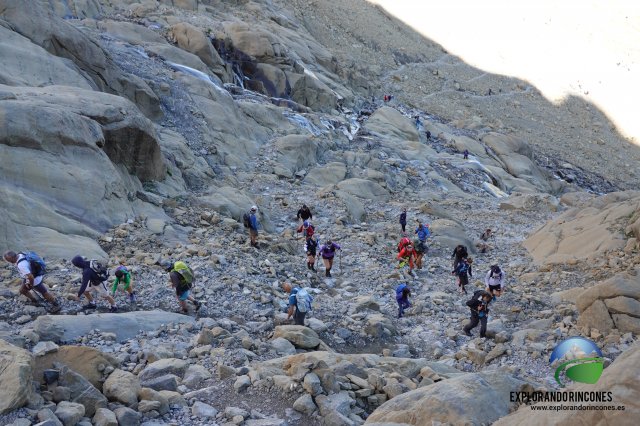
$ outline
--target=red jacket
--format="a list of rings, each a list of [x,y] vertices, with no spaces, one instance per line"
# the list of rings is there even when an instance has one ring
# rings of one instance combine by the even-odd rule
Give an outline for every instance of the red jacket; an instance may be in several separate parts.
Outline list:
[[[397,256],[398,261],[399,260],[408,259],[410,269],[413,269],[414,263],[413,263],[416,258],[417,260],[417,253],[413,247],[410,250],[408,247],[404,247]]]
[[[313,225],[309,225],[306,229],[302,226],[304,225],[300,225],[297,230],[297,233],[303,233],[303,235],[307,238],[311,238],[314,234],[314,229]]]

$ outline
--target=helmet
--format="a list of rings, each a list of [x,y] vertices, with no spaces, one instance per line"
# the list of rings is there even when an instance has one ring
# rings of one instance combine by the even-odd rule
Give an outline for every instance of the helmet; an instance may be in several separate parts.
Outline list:
[[[76,255],[71,261],[72,264],[77,267],[80,268],[84,267],[85,261],[84,257],[80,256],[81,255]]]
[[[253,211],[257,211],[258,209],[259,208],[255,205],[253,205],[250,210]]]
[[[492,264],[491,269],[492,274],[500,274],[501,272],[501,270],[499,266],[497,265],[493,265]]]
[[[306,221],[303,221],[303,227],[305,227],[305,228],[309,226],[310,224],[308,220],[304,220]]]

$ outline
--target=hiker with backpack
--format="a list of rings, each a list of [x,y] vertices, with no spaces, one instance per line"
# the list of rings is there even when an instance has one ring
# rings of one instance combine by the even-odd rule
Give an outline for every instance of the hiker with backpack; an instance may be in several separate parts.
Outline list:
[[[417,234],[419,241],[426,245],[426,241],[427,239],[431,234],[431,232],[428,224],[423,224],[421,220],[419,219],[415,219],[418,224],[418,225],[414,233]]]
[[[289,294],[287,314],[288,314],[287,321],[293,317],[295,325],[299,325],[304,326],[304,320],[307,313],[311,310],[311,306],[313,299],[311,295],[303,288],[297,287],[292,287],[291,284],[285,282],[281,285],[284,291]]]
[[[250,245],[256,248],[258,247],[258,243],[257,243],[259,222],[258,221],[256,215],[258,207],[254,205],[251,207],[249,212],[244,213],[243,218],[243,223],[245,228],[248,228],[249,232],[250,240]]]
[[[399,217],[399,222],[401,226],[403,235],[406,231],[407,217],[407,209],[405,208],[404,207]]]
[[[402,251],[406,246],[411,244],[411,240],[405,235],[404,235],[399,242],[397,246],[397,251],[398,253]]]
[[[108,279],[109,274],[106,267],[100,262],[94,259],[90,260],[78,255],[72,259],[71,263],[76,267],[82,269],[82,273],[81,286],[78,295],[80,299],[83,295],[87,298],[88,302],[82,309],[96,309],[97,305],[93,295],[106,299],[110,303],[110,312],[117,312],[118,309],[114,299],[109,293],[105,284]]]
[[[123,285],[123,289],[128,293],[130,302],[133,305],[136,301],[136,294],[133,288],[133,282],[132,278],[131,273],[122,263],[114,271],[115,279],[112,286],[111,293],[112,297],[115,297],[118,286],[121,282]]]
[[[172,289],[175,287],[176,297],[183,313],[188,314],[187,301],[190,301],[194,306],[197,313],[201,306],[201,302],[197,301],[191,294],[191,290],[193,286],[194,278],[193,272],[186,263],[179,261],[174,262],[170,261],[166,261],[160,264],[169,274]]]
[[[468,294],[465,287],[469,282],[469,277],[473,277],[472,272],[472,267],[473,259],[464,257],[461,261],[457,263],[456,268],[451,272],[458,277],[458,289],[460,293]]]
[[[331,270],[336,250],[341,250],[341,246],[329,240],[320,248],[320,254],[322,257],[325,268],[325,277],[331,277]]]
[[[466,304],[470,309],[470,321],[463,329],[465,335],[470,336],[473,335],[469,332],[479,324],[481,325],[480,332],[480,337],[485,338],[489,311],[488,306],[492,299],[492,296],[487,292],[483,290],[477,290],[473,295],[471,299],[466,302]]]
[[[411,243],[403,248],[397,255],[397,259],[399,262],[397,268],[401,269],[408,264],[409,266],[409,274],[415,277],[413,270],[415,262],[417,258],[417,254]]]
[[[490,269],[485,277],[485,281],[486,291],[492,295],[493,300],[495,302],[497,297],[501,296],[502,291],[504,290],[505,274],[498,265],[492,265]]]
[[[396,300],[398,304],[398,318],[403,317],[405,308],[406,309],[412,306],[408,299],[411,295],[411,291],[407,284],[403,283],[398,286],[395,291],[396,293]]]
[[[423,260],[424,254],[428,252],[428,248],[425,243],[424,243],[418,239],[416,239],[413,244],[415,252],[416,252],[416,261],[415,261],[417,270],[421,270],[423,267]]]
[[[52,305],[50,312],[55,313],[61,311],[61,306],[53,294],[49,292],[43,281],[46,271],[46,265],[43,259],[34,252],[18,253],[11,251],[6,251],[3,256],[6,261],[16,266],[20,275],[24,280],[19,291],[22,295],[28,298],[32,305],[41,305],[31,292],[33,290],[37,291],[48,302]]]
[[[301,208],[298,210],[297,214],[297,218],[298,220],[302,219],[303,221],[307,221],[313,219],[312,214],[310,210],[306,205],[307,204],[303,204]]]
[[[314,266],[316,259],[317,250],[318,246],[318,238],[309,237],[306,241],[305,246],[305,250],[307,257],[307,265],[308,269],[317,272]]]
[[[456,270],[457,266],[457,265],[463,258],[467,258],[468,256],[468,252],[466,246],[462,245],[457,245],[459,246],[456,246],[451,256],[453,260],[453,262],[452,266],[454,271]]]

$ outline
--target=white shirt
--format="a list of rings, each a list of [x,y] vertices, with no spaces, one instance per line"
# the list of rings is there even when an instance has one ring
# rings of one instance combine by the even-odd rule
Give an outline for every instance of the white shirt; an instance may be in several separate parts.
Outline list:
[[[22,278],[26,278],[28,274],[32,274],[29,262],[25,260],[25,256],[19,253],[18,258],[16,263],[19,273]],[[43,279],[43,276],[34,277],[34,285],[40,285]]]
[[[499,285],[501,291],[504,287],[505,275],[504,271],[500,271],[502,272],[492,277],[491,275],[491,271],[489,271],[486,276],[485,279],[485,283],[486,287]]]

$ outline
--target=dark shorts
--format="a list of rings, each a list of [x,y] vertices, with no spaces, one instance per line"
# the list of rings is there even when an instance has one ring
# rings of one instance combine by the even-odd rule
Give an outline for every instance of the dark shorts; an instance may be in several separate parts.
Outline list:
[[[467,274],[460,274],[462,275],[458,275],[460,281],[460,285],[464,285],[462,286],[468,285],[469,281],[469,278]]]
[[[427,251],[427,247],[425,242],[420,242],[419,240],[417,241],[416,241],[414,245],[415,251],[419,254],[423,254]]]
[[[258,231],[250,228],[249,231],[250,236],[255,237],[259,236],[258,235]]]
[[[310,256],[316,256],[317,251],[314,247],[314,249],[308,249],[307,251],[307,255]]]
[[[45,295],[49,292],[48,291],[45,284],[44,284],[41,279],[39,284],[34,284],[34,287],[33,285],[32,290],[34,290],[38,292],[44,296]],[[27,288],[26,283],[28,281],[25,281],[25,283],[23,285],[24,288]]]
[[[490,292],[491,291],[500,291],[501,289],[500,285],[489,285]]]

